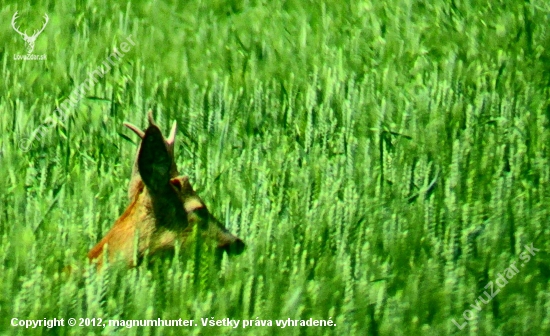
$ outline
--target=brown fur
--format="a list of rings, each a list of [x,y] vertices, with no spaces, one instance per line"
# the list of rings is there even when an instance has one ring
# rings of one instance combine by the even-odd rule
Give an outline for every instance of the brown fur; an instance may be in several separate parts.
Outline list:
[[[132,124],[124,124],[136,133],[142,140],[137,153],[128,192],[130,203],[128,207],[101,241],[89,251],[88,258],[97,263],[98,269],[103,265],[105,246],[108,246],[107,260],[111,261],[120,258],[129,266],[135,266],[148,250],[150,256],[161,251],[174,249],[176,243],[181,244],[184,249],[189,236],[197,225],[205,241],[209,241],[219,249],[234,254],[240,254],[245,246],[242,240],[228,232],[225,228],[207,209],[205,204],[195,192],[186,176],[179,176],[174,159],[174,147],[176,128],[175,122],[167,140],[163,137],[150,112],[149,117],[149,126],[144,132]],[[133,249],[137,238],[137,250]]]

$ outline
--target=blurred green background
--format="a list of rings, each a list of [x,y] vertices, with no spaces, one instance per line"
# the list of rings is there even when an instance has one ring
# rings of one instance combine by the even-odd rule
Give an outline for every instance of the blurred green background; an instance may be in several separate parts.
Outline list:
[[[545,335],[550,333],[549,191],[550,165],[549,155],[550,5],[545,1],[265,1],[157,1],[115,2],[88,0],[27,3],[3,2],[0,7],[0,177],[0,333],[5,334],[110,334],[389,335]],[[87,266],[86,255],[128,206],[126,191],[135,154],[135,137],[121,125],[124,120],[143,126],[149,108],[156,109],[157,120],[166,134],[173,119],[178,122],[176,160],[213,213],[248,244],[244,255],[223,260],[221,270],[213,267],[209,256],[161,261],[154,266],[97,273]],[[11,327],[11,318],[193,319],[198,326],[190,328],[158,328],[70,327],[26,329]],[[238,319],[332,319],[335,327],[253,327],[248,328],[202,327],[199,318]],[[26,53],[24,40],[10,25],[16,10],[21,31],[41,28],[46,12],[50,21],[36,40],[34,54],[47,54],[47,61],[14,60],[14,55]],[[53,111],[98,68],[106,72],[63,117]],[[116,64],[106,67],[108,57],[129,37],[136,43]],[[491,282],[496,290],[499,273],[512,276],[488,304],[480,301]],[[522,257],[532,243],[539,251],[526,262]],[[87,270],[70,274],[61,271],[68,266]],[[520,270],[510,273],[511,262]]]

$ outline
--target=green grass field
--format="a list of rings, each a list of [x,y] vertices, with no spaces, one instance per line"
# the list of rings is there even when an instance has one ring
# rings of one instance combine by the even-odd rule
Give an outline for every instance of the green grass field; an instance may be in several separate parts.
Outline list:
[[[0,176],[0,334],[35,335],[123,334],[128,335],[546,335],[550,333],[550,184],[550,6],[547,1],[352,1],[231,1],[111,2],[95,0],[63,1],[25,5],[8,0],[0,7]],[[218,270],[209,256],[168,259],[126,270],[111,267],[98,275],[85,257],[128,206],[127,189],[136,149],[137,138],[121,124],[126,121],[145,127],[147,111],[152,108],[165,135],[174,119],[177,123],[176,161],[215,215],[248,245],[241,256],[225,258]],[[194,327],[142,327],[86,326],[25,329],[12,326],[14,319],[92,318],[128,320],[143,319],[194,319]],[[26,44],[10,25],[14,11],[19,11],[18,26],[29,33],[42,26],[44,12],[50,18],[32,53],[47,55],[47,60],[15,60],[13,55],[26,54]],[[99,68],[105,71],[63,115],[54,111]],[[276,320],[310,320],[331,320],[335,327],[277,327]],[[203,326],[201,319],[255,320],[246,328]],[[129,38],[134,42],[116,64],[106,67],[108,57]],[[270,320],[273,326],[256,326],[258,320]],[[69,264],[83,272],[63,272]]]

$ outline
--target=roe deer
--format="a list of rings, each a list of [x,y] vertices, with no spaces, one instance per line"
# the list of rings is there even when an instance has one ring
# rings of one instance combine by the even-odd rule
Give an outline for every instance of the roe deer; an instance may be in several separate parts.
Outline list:
[[[176,128],[175,120],[169,136],[166,140],[155,122],[151,110],[148,115],[149,125],[145,132],[130,123],[123,123],[141,138],[141,143],[138,149],[129,186],[128,195],[131,203],[105,236],[88,254],[89,260],[97,262],[97,269],[101,268],[103,262],[104,246],[108,245],[106,258],[111,262],[118,256],[130,266],[135,266],[134,253],[136,253],[138,263],[148,250],[149,255],[168,250],[174,250],[176,242],[184,247],[195,229],[202,241],[215,245],[218,253],[239,254],[246,248],[243,241],[230,233],[226,229],[207,209],[204,203],[195,192],[186,176],[179,176],[174,159],[174,148]]]

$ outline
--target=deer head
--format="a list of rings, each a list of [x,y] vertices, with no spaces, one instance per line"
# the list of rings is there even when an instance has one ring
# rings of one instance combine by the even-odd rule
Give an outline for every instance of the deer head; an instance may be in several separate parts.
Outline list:
[[[174,159],[174,148],[176,129],[175,121],[169,136],[166,140],[153,119],[152,112],[148,112],[149,127],[144,131],[129,123],[124,124],[141,138],[129,186],[128,194],[130,203],[126,210],[100,242],[90,250],[88,257],[100,267],[104,259],[105,245],[108,245],[106,258],[111,261],[120,258],[130,266],[134,266],[146,253],[152,255],[169,250],[174,250],[178,243],[183,250],[188,245],[193,232],[204,242],[216,249],[219,253],[240,254],[245,248],[243,241],[230,233],[208,210],[204,203],[191,186],[188,177],[179,175]]]
[[[44,15],[45,22],[40,30],[35,30],[33,35],[29,37],[26,33],[26,30],[23,32],[20,31],[18,27],[16,27],[16,21],[18,17],[18,12],[16,11],[13,16],[12,18],[12,22],[11,23],[13,28],[18,34],[22,35],[24,40],[27,45],[27,54],[31,54],[34,49],[36,39],[42,32],[45,28],[49,20],[49,18],[47,14]]]

